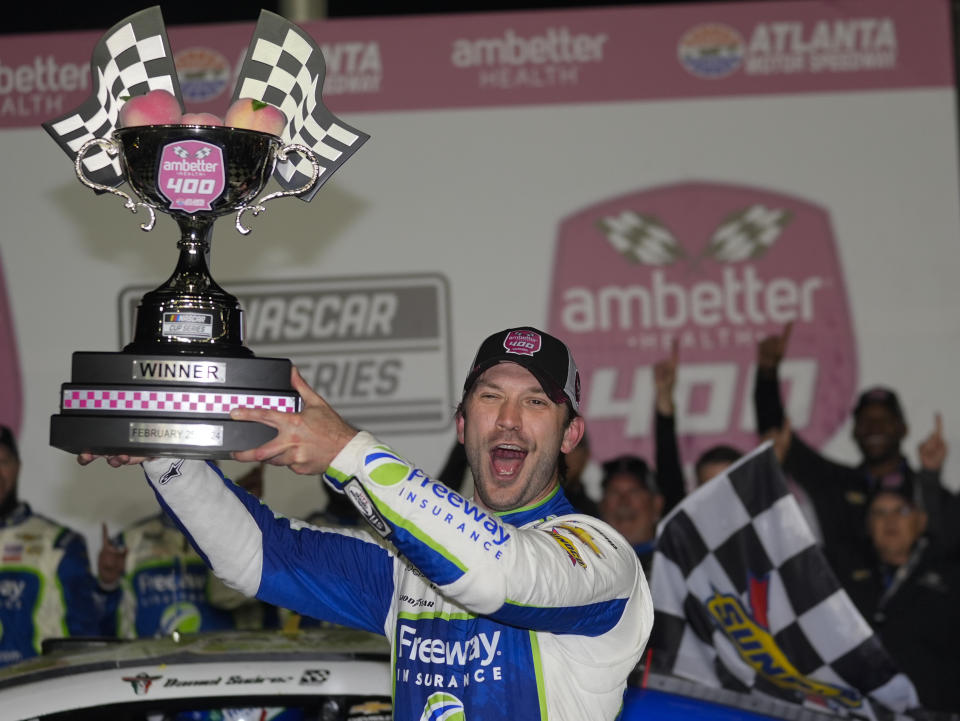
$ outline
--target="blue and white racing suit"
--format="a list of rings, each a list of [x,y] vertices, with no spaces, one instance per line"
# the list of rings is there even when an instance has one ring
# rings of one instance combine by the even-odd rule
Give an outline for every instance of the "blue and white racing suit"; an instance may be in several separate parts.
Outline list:
[[[0,667],[40,654],[42,639],[75,636],[95,636],[99,634],[98,620],[102,611],[95,596],[95,582],[91,572],[85,539],[77,533],[41,515],[33,513],[28,503],[22,502],[5,518],[0,520],[0,548],[2,552],[0,563]]]
[[[617,718],[629,673],[638,662],[653,624],[652,604],[644,575],[630,544],[602,521],[576,513],[559,490],[540,504],[494,515],[424,474],[362,431],[336,456],[324,479],[349,495],[380,537],[365,530],[320,528],[278,516],[200,461],[151,460],[142,464],[161,502],[177,518],[217,575],[242,592],[310,616],[387,635],[392,645],[394,718],[398,721],[445,718],[576,720]]]
[[[249,599],[222,584],[209,570],[181,532],[167,516],[161,513],[131,524],[113,539],[114,544],[127,548],[124,576],[116,589],[99,589],[104,604],[103,635],[125,638],[164,636],[176,631],[183,633],[229,629],[278,628],[277,609]]]

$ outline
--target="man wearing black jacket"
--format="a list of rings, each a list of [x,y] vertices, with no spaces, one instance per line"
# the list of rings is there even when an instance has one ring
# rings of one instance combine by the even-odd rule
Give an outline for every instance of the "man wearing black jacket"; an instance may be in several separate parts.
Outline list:
[[[880,484],[900,479],[918,487],[924,506],[931,511],[927,529],[949,551],[954,552],[958,546],[956,522],[958,503],[956,497],[940,484],[940,473],[947,451],[938,414],[935,430],[918,448],[921,470],[911,469],[900,448],[907,433],[906,421],[897,395],[889,388],[875,387],[861,393],[853,410],[853,437],[862,455],[862,462],[854,467],[827,459],[791,430],[784,413],[780,394],[778,372],[789,338],[791,324],[787,324],[783,333],[765,338],[758,344],[757,367],[754,395],[759,435],[772,436],[784,470],[805,490],[813,504],[823,537],[825,554],[833,561],[839,547],[852,543],[866,547],[866,504],[869,497]]]
[[[923,707],[930,710],[960,712],[960,613],[960,565],[944,557],[937,544],[924,533],[927,519],[912,483],[905,476],[889,476],[880,480],[866,507],[869,546],[864,552],[855,546],[841,547],[836,566],[839,580],[866,620],[875,630],[897,666],[913,681]]]

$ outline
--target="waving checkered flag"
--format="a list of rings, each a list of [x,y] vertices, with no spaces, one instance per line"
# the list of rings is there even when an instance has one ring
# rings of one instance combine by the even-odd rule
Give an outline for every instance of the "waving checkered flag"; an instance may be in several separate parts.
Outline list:
[[[320,176],[311,189],[298,197],[309,202],[324,183],[370,137],[339,120],[323,105],[321,97],[326,67],[321,50],[306,32],[281,16],[264,10],[260,16],[240,72],[232,100],[251,98],[276,106],[284,112],[288,123],[282,135],[284,142],[306,145],[315,153],[321,167]],[[313,173],[312,165],[306,159],[290,154],[288,161],[278,163],[274,175],[278,183],[288,191],[307,184]]]
[[[856,717],[877,718],[876,710],[886,708],[899,712],[919,705],[913,684],[898,672],[879,640],[840,585],[805,522],[796,500],[788,491],[769,442],[684,499],[660,524],[651,582],[656,617],[652,642],[654,662],[663,670],[713,686],[759,692],[790,701]]]
[[[92,93],[78,108],[56,119],[43,123],[44,128],[74,161],[83,144],[95,138],[106,138],[116,127],[120,108],[125,98],[143,94],[155,89],[165,89],[177,97],[182,110],[183,102],[176,70],[159,6],[155,6],[131,15],[115,25],[103,35],[95,47],[91,60]],[[119,186],[124,180],[117,160],[98,148],[87,153],[84,159],[87,177],[102,185]]]

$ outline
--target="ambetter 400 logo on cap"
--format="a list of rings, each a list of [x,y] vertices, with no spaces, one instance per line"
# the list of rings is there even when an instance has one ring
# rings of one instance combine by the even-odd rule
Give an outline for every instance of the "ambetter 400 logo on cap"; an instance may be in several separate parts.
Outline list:
[[[757,341],[794,323],[789,348],[781,367],[785,405],[794,427],[816,446],[830,438],[847,417],[856,382],[857,355],[843,276],[827,211],[803,200],[774,192],[738,186],[693,182],[660,187],[604,201],[564,219],[560,227],[550,306],[549,330],[569,344],[584,379],[584,414],[589,423],[592,449],[599,459],[630,451],[652,458],[654,386],[653,365],[669,356],[674,340],[680,348],[675,400],[682,458],[688,463],[709,446],[725,442],[747,450],[757,444],[752,398]]]

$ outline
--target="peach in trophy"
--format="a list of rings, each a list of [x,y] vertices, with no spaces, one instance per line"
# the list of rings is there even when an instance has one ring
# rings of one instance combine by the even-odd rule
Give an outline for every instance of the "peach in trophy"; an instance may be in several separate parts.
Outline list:
[[[240,98],[231,105],[224,118],[224,124],[229,127],[242,128],[254,130],[280,136],[286,124],[286,119],[284,113],[276,107],[261,101],[249,98]]]
[[[131,127],[135,126],[177,124],[181,121],[182,111],[179,102],[175,96],[167,90],[155,89],[144,94],[129,98],[120,108],[118,120],[119,127]]]
[[[224,126],[223,120],[217,115],[210,113],[185,113],[180,120],[180,124],[187,125]]]

